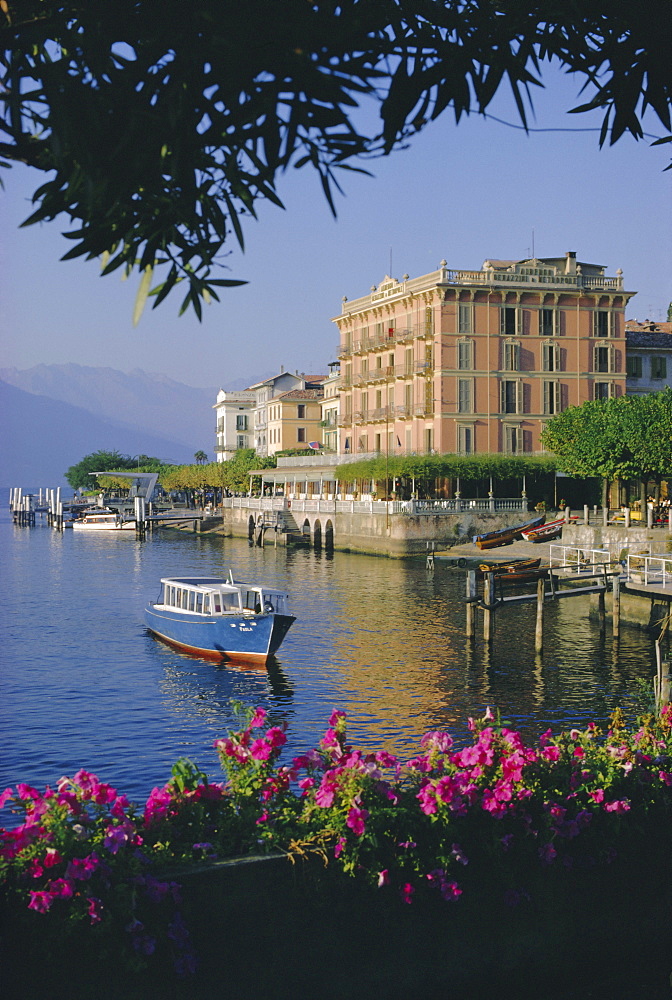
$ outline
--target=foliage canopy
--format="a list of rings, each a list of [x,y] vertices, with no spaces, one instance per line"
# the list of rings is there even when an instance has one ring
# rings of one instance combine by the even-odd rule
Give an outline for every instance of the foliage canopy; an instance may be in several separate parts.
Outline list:
[[[672,469],[672,389],[668,387],[663,392],[646,394],[641,396],[622,396],[603,401],[587,402],[580,406],[571,407],[552,418],[542,433],[542,442],[556,457],[563,471],[580,476],[600,476],[609,481],[617,479],[653,479],[669,476]]]
[[[33,195],[34,211],[25,224],[68,216],[73,247],[64,257],[103,258],[104,275],[120,268],[141,273],[136,319],[151,292],[156,307],[180,281],[187,283],[181,311],[192,307],[200,317],[203,299],[217,298],[217,289],[243,282],[213,275],[232,236],[242,248],[244,216],[254,216],[259,198],[282,205],[276,189],[280,173],[290,167],[313,166],[333,211],[338,171],[357,169],[362,158],[388,154],[450,107],[457,123],[468,112],[484,113],[503,83],[511,86],[521,122],[526,125],[532,87],[541,86],[542,63],[554,60],[587,87],[586,102],[572,111],[604,110],[600,142],[615,141],[626,132],[642,138],[641,116],[648,110],[670,129],[669,39],[672,32],[672,6],[668,0],[642,0],[635,5],[615,0],[409,0],[245,0],[71,0],[1,0],[0,37],[4,78],[0,157],[30,165],[47,175]],[[365,106],[377,106],[381,117],[362,114]]]
[[[158,472],[166,466],[161,460],[144,455],[130,456],[121,454],[117,451],[107,451],[101,450],[85,456],[79,463],[68,468],[64,475],[67,481],[73,489],[95,489],[97,484],[93,474],[114,470],[133,470],[145,472]],[[123,485],[128,486],[128,480],[123,480]]]

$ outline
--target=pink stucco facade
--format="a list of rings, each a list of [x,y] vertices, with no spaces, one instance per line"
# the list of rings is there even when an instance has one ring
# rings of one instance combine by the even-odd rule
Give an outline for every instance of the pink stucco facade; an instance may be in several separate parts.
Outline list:
[[[333,320],[339,328],[340,389],[339,446],[340,453],[540,453],[540,434],[547,419],[568,406],[625,393],[625,307],[633,292],[624,291],[621,271],[609,278],[601,265],[578,262],[572,252],[561,257],[518,261],[487,260],[480,271],[451,270],[444,261],[438,270],[418,278],[397,280],[388,276],[366,296],[351,301],[344,298],[341,314]]]

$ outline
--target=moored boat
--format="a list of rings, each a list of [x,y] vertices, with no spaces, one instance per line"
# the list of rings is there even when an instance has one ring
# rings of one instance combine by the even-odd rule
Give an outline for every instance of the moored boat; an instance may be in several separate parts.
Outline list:
[[[522,538],[523,532],[539,526],[544,522],[544,515],[542,514],[536,518],[521,525],[494,530],[494,531],[473,536],[473,542],[481,549],[485,549],[492,548],[511,543],[517,539]]]
[[[211,658],[263,664],[277,651],[296,618],[288,610],[288,594],[276,589],[235,581],[230,573],[228,580],[217,577],[174,577],[161,579],[161,591],[157,601],[148,603],[145,610],[145,622],[152,633],[172,645],[186,651]]]
[[[81,531],[134,531],[136,526],[135,520],[125,518],[120,513],[104,508],[98,508],[89,510],[71,522],[72,528]]]
[[[541,558],[534,559],[521,559],[506,563],[481,563],[477,570],[477,578],[481,579],[489,572],[494,573],[496,578],[511,581],[520,581],[530,579],[535,579],[547,572],[546,567],[540,568]]]
[[[577,521],[578,517],[571,517],[568,522],[562,517],[545,523],[537,527],[529,528],[522,532],[522,536],[525,541],[537,543],[551,540],[560,536],[563,528],[567,523]]]

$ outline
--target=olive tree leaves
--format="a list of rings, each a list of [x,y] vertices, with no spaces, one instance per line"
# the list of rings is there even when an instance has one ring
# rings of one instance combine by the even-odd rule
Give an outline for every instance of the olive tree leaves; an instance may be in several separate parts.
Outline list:
[[[180,308],[201,314],[203,301],[218,300],[218,291],[244,282],[219,276],[232,242],[244,249],[244,227],[261,199],[283,207],[277,190],[281,174],[290,167],[315,169],[332,212],[344,170],[363,170],[368,158],[389,153],[450,108],[457,122],[467,113],[483,112],[502,85],[510,86],[524,126],[544,60],[555,59],[585,81],[589,99],[575,112],[604,108],[602,142],[625,134],[642,135],[641,115],[648,109],[670,130],[669,40],[672,14],[668,0],[642,0],[636,7],[617,0],[527,0],[244,0],[78,0],[1,0],[0,11],[3,74],[0,159],[28,164],[47,175],[33,195],[34,210],[24,225],[68,216],[72,246],[64,258],[103,258],[103,275],[118,270],[141,275],[135,318],[151,296],[156,308],[180,284],[185,293]],[[379,121],[366,112],[367,107],[378,107]]]

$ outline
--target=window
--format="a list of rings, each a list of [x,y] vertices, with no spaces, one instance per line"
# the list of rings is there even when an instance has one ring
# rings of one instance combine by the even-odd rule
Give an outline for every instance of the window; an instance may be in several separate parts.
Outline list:
[[[515,454],[523,451],[523,433],[520,427],[512,425],[505,425],[504,430],[504,440],[505,452],[509,454]]]
[[[600,373],[607,373],[612,371],[612,354],[610,346],[597,346],[594,350],[594,371]]]
[[[546,415],[552,415],[561,412],[561,387],[558,381],[543,381],[543,413]]]
[[[248,419],[246,415],[236,415],[236,431],[246,431],[248,428]]]
[[[642,358],[638,356],[630,356],[626,358],[626,373],[629,378],[642,378]]]
[[[458,303],[458,333],[470,333],[473,329],[473,307],[471,303]]]
[[[594,400],[606,400],[610,398],[611,394],[611,383],[607,382],[594,382]]]
[[[599,337],[608,337],[612,332],[612,321],[613,317],[612,313],[606,310],[596,310],[593,315],[593,335]]]
[[[242,435],[237,435],[236,442],[236,449],[242,449],[247,447],[247,441],[246,436]]]
[[[473,379],[467,378],[460,378],[458,381],[458,413],[469,413],[473,412]]]
[[[516,341],[505,341],[503,344],[503,369],[506,371],[518,371],[520,368],[520,344]]]
[[[558,344],[550,342],[542,344],[542,370],[548,372],[560,371],[560,348]]]
[[[548,308],[541,308],[539,315],[539,335],[545,337],[557,335],[558,315],[556,310]]]
[[[523,384],[521,380],[503,380],[500,387],[501,393],[501,412],[506,413],[519,413],[523,412]]]
[[[306,429],[301,427],[297,429],[297,442],[306,442]]]
[[[305,419],[306,413],[306,408],[305,404],[297,404],[297,415],[298,419]]]
[[[457,430],[457,453],[466,455],[474,453],[474,429],[472,425],[458,425]]]
[[[474,358],[473,341],[469,339],[460,339],[457,345],[457,366],[459,370],[472,370],[474,366],[473,356]]]
[[[666,378],[667,372],[666,358],[662,356],[652,356],[650,362],[651,366],[650,370],[652,379],[662,379]]]
[[[520,311],[517,307],[503,306],[500,313],[500,333],[504,335],[515,335],[520,333]]]

